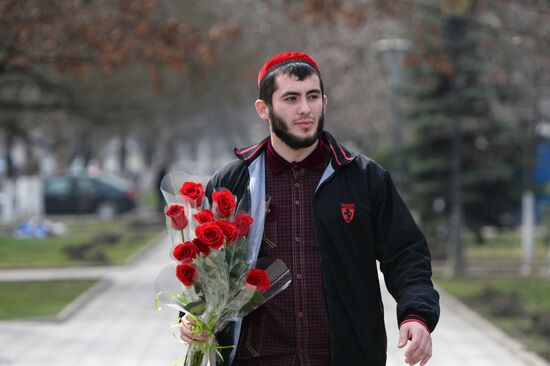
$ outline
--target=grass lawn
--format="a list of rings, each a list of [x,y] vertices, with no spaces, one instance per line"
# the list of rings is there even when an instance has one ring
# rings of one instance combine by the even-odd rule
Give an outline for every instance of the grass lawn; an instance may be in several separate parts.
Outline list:
[[[550,361],[550,306],[550,280],[536,277],[528,277],[526,278],[474,278],[455,280],[448,280],[436,279],[435,283],[442,288],[460,299],[469,306],[516,339],[523,343],[530,349]]]
[[[18,319],[47,316],[55,315],[62,310],[82,293],[90,288],[97,281],[34,281],[30,282],[0,282],[0,320]]]
[[[61,237],[48,237],[44,239],[14,239],[7,233],[0,234],[0,268],[19,267],[53,267],[76,266],[98,264],[121,264],[148,245],[154,237],[164,229],[163,225],[143,225],[130,218],[119,218],[111,222],[101,222],[89,219],[67,223],[67,234]]]
[[[158,201],[159,193],[155,190],[140,190],[138,196],[138,200],[140,207],[145,207],[154,209],[159,206],[158,205]]]
[[[487,236],[483,244],[479,244],[475,242],[474,237],[471,233],[465,232],[464,239],[467,251],[467,257],[478,259],[498,259],[513,260],[522,258],[522,249],[521,245],[522,241],[520,230],[512,230],[510,229],[497,232]],[[544,260],[548,248],[547,237],[542,233],[536,233],[535,238],[534,259]]]

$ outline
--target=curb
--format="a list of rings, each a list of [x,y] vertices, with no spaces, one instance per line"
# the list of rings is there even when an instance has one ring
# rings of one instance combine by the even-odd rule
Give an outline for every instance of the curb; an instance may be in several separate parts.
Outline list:
[[[437,287],[437,290],[446,304],[453,309],[452,311],[458,314],[469,323],[473,324],[478,328],[482,328],[483,332],[491,336],[495,341],[511,351],[521,359],[528,365],[533,366],[550,366],[550,363],[545,360],[540,356],[533,352],[527,349],[525,345],[516,340],[470,308],[454,296]]]
[[[131,266],[143,259],[149,251],[153,250],[160,243],[163,238],[164,232],[160,232],[154,236],[151,240],[138,251],[129,257],[123,262],[117,264],[113,264],[85,266],[51,267],[21,268],[4,268],[0,269],[0,282],[37,281],[81,279],[102,279],[110,273],[121,269],[127,266]],[[82,275],[73,275],[74,271],[82,272]],[[53,277],[47,273],[54,273]]]
[[[110,287],[113,282],[109,277],[109,272],[115,271],[122,266],[130,266],[134,265],[138,262],[145,259],[147,253],[155,249],[157,245],[161,243],[161,240],[166,233],[163,231],[156,235],[139,251],[130,257],[122,264],[102,267],[107,271],[101,275],[97,274],[76,278],[69,275],[54,279],[41,277],[33,279],[25,278],[13,279],[7,279],[11,282],[32,280],[35,281],[61,280],[98,280],[95,284],[68,304],[59,312],[55,314],[43,316],[0,321],[0,323],[23,322],[21,323],[44,322],[55,322],[60,323],[67,320],[83,308],[93,298]],[[65,267],[69,269],[81,269],[86,267]],[[47,268],[50,270],[56,268]]]
[[[54,321],[59,322],[64,322],[88,304],[90,299],[94,298],[96,296],[107,289],[113,282],[109,279],[105,278],[99,280],[89,289],[83,293],[70,303],[60,312],[56,314],[52,317]]]

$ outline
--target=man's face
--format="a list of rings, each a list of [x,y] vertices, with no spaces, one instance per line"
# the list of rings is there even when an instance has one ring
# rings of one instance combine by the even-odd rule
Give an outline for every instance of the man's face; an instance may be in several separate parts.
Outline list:
[[[317,75],[311,75],[300,81],[295,76],[283,74],[279,74],[274,78],[278,89],[273,93],[272,106],[269,110],[269,119],[271,131],[275,136],[292,149],[297,149],[309,147],[315,143],[323,130],[325,98],[321,92],[319,79]]]

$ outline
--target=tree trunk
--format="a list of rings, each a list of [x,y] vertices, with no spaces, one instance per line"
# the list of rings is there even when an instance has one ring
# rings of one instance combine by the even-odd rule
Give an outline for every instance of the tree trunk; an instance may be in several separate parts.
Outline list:
[[[33,148],[33,143],[29,135],[25,133],[22,137],[23,137],[24,146],[26,158],[25,164],[22,169],[22,173],[26,175],[36,175],[40,173],[40,166],[37,158],[34,153]]]
[[[5,129],[5,145],[6,153],[5,151],[6,157],[6,176],[9,180],[9,178],[15,178],[16,174],[16,171],[11,153],[15,136],[12,126],[10,121]]]
[[[477,226],[476,226],[472,228],[475,237],[475,241],[477,245],[484,245],[486,242],[484,237],[482,233],[481,227]]]
[[[119,136],[120,141],[119,152],[119,164],[120,174],[124,175],[126,172],[127,149],[126,144],[127,140],[127,136],[126,132],[122,132]]]

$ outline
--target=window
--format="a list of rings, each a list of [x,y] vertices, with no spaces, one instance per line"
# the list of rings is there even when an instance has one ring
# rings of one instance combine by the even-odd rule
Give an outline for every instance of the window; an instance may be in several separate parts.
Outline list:
[[[47,181],[45,187],[45,191],[47,195],[54,196],[66,196],[70,195],[71,191],[71,180],[65,176],[61,178],[54,178]]]
[[[98,189],[98,188],[96,184],[93,180],[86,178],[78,178],[77,181],[77,189],[79,193],[79,194],[88,195],[93,195],[97,193]]]

